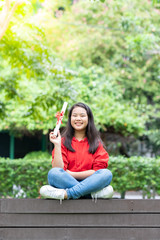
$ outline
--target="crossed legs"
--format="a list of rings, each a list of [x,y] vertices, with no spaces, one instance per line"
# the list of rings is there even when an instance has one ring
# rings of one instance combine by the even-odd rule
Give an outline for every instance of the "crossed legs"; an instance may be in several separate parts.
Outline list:
[[[102,189],[110,184],[110,183],[112,179],[112,173],[107,169],[101,169],[92,174],[92,175],[81,181],[77,180],[68,173],[61,168],[52,168],[48,173],[48,181],[50,185],[59,189],[63,189],[66,191],[65,194],[65,198],[70,199],[70,198],[75,199],[77,199],[81,197],[92,193]]]

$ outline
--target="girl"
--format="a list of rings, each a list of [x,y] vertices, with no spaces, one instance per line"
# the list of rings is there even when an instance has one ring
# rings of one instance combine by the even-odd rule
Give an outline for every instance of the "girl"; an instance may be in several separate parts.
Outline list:
[[[54,145],[54,149],[52,153],[52,168],[48,174],[48,179],[49,185],[41,186],[40,193],[43,197],[63,200],[64,199],[77,199],[83,196],[89,196],[89,195],[93,198],[111,198],[113,194],[113,188],[109,185],[112,179],[112,173],[107,169],[109,156],[103,147],[102,141],[97,130],[96,129],[92,112],[90,108],[86,104],[82,103],[75,103],[71,108],[69,112],[69,116],[67,126],[63,134],[63,138],[62,139],[59,131],[57,138],[51,131],[50,136],[50,140]]]

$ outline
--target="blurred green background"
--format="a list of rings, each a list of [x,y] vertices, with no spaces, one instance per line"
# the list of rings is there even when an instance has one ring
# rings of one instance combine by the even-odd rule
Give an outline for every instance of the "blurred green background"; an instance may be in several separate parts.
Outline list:
[[[96,125],[98,129],[110,155],[118,159],[118,156],[130,158],[139,156],[144,159],[148,158],[157,159],[160,154],[160,32],[160,1],[136,0],[107,0],[103,1],[81,0],[51,0],[11,1],[0,1],[0,157],[9,159],[22,158],[30,152],[40,151],[51,154],[53,146],[48,141],[48,132],[55,127],[56,122],[55,113],[61,110],[64,101],[68,101],[68,109],[76,102],[80,101],[89,105],[93,112]],[[65,127],[67,116],[66,112],[63,122],[63,127]]]

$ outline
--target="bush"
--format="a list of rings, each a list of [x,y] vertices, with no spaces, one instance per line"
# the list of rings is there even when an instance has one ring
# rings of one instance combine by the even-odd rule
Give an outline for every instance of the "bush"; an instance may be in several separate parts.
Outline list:
[[[48,171],[51,167],[51,158],[37,159],[23,159],[13,160],[1,158],[0,161],[0,196],[9,197],[17,197],[21,198],[25,197],[30,198],[35,198],[39,196],[39,188],[43,185],[47,184],[47,173]],[[20,188],[22,194],[19,193]]]
[[[42,159],[40,160],[46,159],[50,159],[51,157],[51,155],[47,152],[38,151],[35,151],[31,152],[25,155],[24,160],[32,160],[30,159],[35,160],[39,159],[38,160]]]
[[[30,159],[25,159],[12,160],[8,159],[0,158],[0,197],[38,198],[39,194],[39,188],[43,185],[47,184],[47,174],[51,167],[51,155],[50,158],[46,155],[42,160],[40,152],[39,157],[34,157]],[[109,165],[109,169],[112,171],[113,175],[112,185],[115,191],[120,192],[122,195],[125,191],[132,190],[141,190],[145,191],[148,197],[151,197],[150,193],[150,189],[152,189],[159,193],[160,193],[160,179],[159,175],[160,169],[160,158],[147,158],[137,157],[125,158],[121,156],[117,157],[110,157]]]
[[[157,191],[155,192],[160,193],[160,179],[159,175],[160,167],[160,158],[155,158],[137,157],[125,158],[121,156],[117,156],[119,157],[110,157],[109,168],[113,173],[113,177],[112,184],[115,190],[116,191],[121,193],[121,195],[127,191],[130,190],[136,190],[134,191],[142,190],[150,199],[151,195],[151,194],[150,190]]]

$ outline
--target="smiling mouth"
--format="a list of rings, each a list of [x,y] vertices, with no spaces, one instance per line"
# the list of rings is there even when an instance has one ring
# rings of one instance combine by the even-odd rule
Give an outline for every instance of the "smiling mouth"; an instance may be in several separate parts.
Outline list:
[[[81,125],[84,123],[75,123],[75,125],[78,125],[76,126]]]

